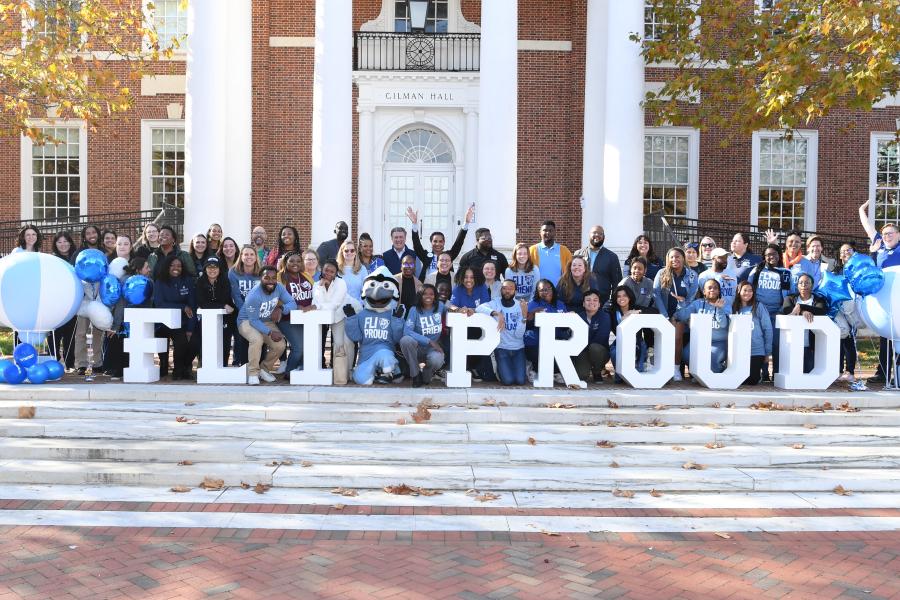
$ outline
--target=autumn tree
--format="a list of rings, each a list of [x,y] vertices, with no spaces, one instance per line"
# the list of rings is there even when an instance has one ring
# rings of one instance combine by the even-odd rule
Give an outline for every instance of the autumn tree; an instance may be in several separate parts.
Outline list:
[[[647,94],[644,107],[658,121],[704,128],[715,126],[742,133],[765,129],[793,131],[839,107],[870,111],[876,102],[900,91],[900,0],[648,0],[655,27],[639,38],[648,66],[670,66],[663,88]]]
[[[182,40],[160,40],[152,18],[154,6],[141,0],[0,0],[0,135],[26,135],[38,141],[42,135],[41,129],[29,126],[31,119],[43,119],[49,116],[83,119],[92,127],[103,117],[127,111],[133,104],[132,81],[139,81],[152,62],[171,56]]]

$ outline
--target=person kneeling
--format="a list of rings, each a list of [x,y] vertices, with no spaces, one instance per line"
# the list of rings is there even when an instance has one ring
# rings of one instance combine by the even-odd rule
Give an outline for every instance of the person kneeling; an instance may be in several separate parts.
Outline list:
[[[420,387],[431,382],[434,372],[444,364],[444,354],[441,342],[444,316],[446,311],[445,304],[436,300],[436,288],[430,284],[424,284],[416,303],[411,309],[404,328],[404,336],[400,341],[401,351],[409,366],[409,372],[413,380],[413,387]],[[420,371],[420,361],[424,361],[426,367]]]
[[[725,300],[720,296],[721,290],[718,280],[708,279],[702,288],[703,298],[695,300],[688,305],[678,310],[675,315],[675,319],[689,326],[691,314],[710,314],[713,318],[712,324],[711,369],[714,373],[721,373],[724,369],[724,364],[727,357],[727,346],[730,315],[732,307],[726,304]],[[689,345],[684,348],[684,361],[689,363]]]
[[[488,314],[497,319],[500,333],[500,342],[494,353],[499,377],[503,385],[524,385],[526,380],[524,345],[524,336],[526,328],[525,322],[527,315],[527,309],[524,304],[516,301],[515,296],[517,287],[514,280],[505,280],[502,285],[500,297],[477,307],[476,312]]]
[[[249,366],[249,385],[259,385],[261,379],[267,382],[273,382],[277,379],[271,373],[277,360],[285,350],[286,344],[284,337],[276,325],[281,316],[297,308],[295,301],[285,287],[277,282],[276,268],[266,265],[260,270],[261,280],[248,294],[240,310],[237,321],[239,333],[249,342],[248,358]],[[268,348],[265,360],[260,364],[263,344]]]
[[[364,280],[362,294],[363,310],[357,313],[351,304],[346,304],[343,309],[346,316],[345,323],[345,333],[348,339],[359,344],[359,359],[356,367],[353,371],[353,381],[359,385],[369,385],[373,383],[389,383],[402,381],[398,360],[393,350],[403,337],[405,322],[403,316],[405,312],[400,300],[400,291],[397,281],[386,268],[380,267]]]
[[[575,361],[575,366],[579,379],[588,381],[591,376],[595,382],[601,381],[605,367],[610,357],[609,342],[611,327],[610,313],[601,309],[600,296],[598,290],[592,289],[584,293],[583,300],[583,309],[577,313],[589,325],[588,343],[584,350],[578,355]]]

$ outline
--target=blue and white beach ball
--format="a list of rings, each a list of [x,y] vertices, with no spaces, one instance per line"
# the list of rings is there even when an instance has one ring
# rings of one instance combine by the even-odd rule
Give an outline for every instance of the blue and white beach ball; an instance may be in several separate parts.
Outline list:
[[[0,323],[21,332],[48,332],[66,323],[76,314],[84,295],[83,287],[72,266],[65,261],[49,254],[30,252],[19,252],[0,259]]]

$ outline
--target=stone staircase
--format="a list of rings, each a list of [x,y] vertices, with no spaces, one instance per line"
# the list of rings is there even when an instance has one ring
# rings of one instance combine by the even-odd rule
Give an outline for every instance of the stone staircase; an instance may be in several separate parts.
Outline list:
[[[829,492],[839,485],[855,492],[900,492],[900,395],[890,392],[847,393],[717,392],[696,388],[648,392],[601,385],[586,391],[476,388],[466,390],[391,388],[328,388],[173,385],[78,384],[0,387],[0,485],[196,486],[206,477],[223,479],[226,486],[263,483],[279,488],[330,489],[339,487],[373,489],[400,483],[445,491],[596,492],[619,490],[701,493]],[[774,401],[786,410],[761,410],[750,406]],[[428,405],[431,418],[414,418],[418,407]],[[820,412],[810,409],[827,401],[831,408]]]

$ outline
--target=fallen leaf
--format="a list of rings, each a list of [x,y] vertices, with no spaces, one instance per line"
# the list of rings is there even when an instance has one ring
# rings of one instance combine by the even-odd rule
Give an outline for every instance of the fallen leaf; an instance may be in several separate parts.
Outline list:
[[[843,486],[839,484],[832,490],[835,494],[843,496],[847,496],[851,495],[851,492],[843,487]]]
[[[508,406],[508,403],[504,401],[500,401],[497,406],[504,407]]]
[[[731,539],[732,535],[731,537],[729,534],[721,532],[715,532],[715,535],[723,539]]]
[[[313,463],[310,461],[301,461],[301,467],[304,468],[309,468],[313,466]]]
[[[810,429],[816,429],[817,427],[815,424],[811,423],[806,423],[802,426],[805,428]]]
[[[653,497],[662,497],[663,495],[662,493],[654,489],[651,489],[650,494]]]
[[[530,436],[527,440],[527,443],[530,445],[536,445],[537,442],[536,442],[535,438],[531,437]]]
[[[285,461],[281,461],[281,465],[284,466],[288,466],[293,465],[293,461],[289,460],[283,460]]]
[[[337,510],[343,510],[345,507],[345,505],[343,504],[338,503],[338,504],[333,505],[333,508]]]
[[[23,419],[31,419],[35,417],[36,411],[35,406],[21,406],[18,410],[18,418]]]
[[[595,443],[597,447],[606,448],[612,448],[616,446],[616,444],[610,441],[606,440],[601,440]]]
[[[607,421],[606,424],[609,427],[617,427],[618,425],[619,424],[615,421]]]
[[[174,486],[169,490],[176,493],[184,493],[188,492],[192,489],[191,488],[186,486]]]
[[[725,447],[725,444],[721,442],[708,442],[705,446],[706,448],[711,449],[717,449]]]
[[[635,492],[630,490],[621,490],[617,488],[612,491],[612,493],[615,497],[632,498],[635,496]]]
[[[685,449],[685,448],[678,446],[672,446],[672,450],[677,451],[684,451]]]
[[[588,427],[591,426],[598,426],[599,424],[598,422],[590,421],[583,421],[579,423],[581,427],[582,426]]]
[[[331,489],[331,493],[339,495],[346,497],[354,497],[358,496],[358,490],[346,488],[342,487]]]
[[[793,450],[794,449],[803,449],[805,448],[805,444],[801,443],[796,443],[792,445]]]
[[[567,389],[572,390],[579,390],[582,388],[577,384],[568,384],[567,387]]]
[[[501,496],[498,494],[490,492],[484,492],[484,493],[477,495],[474,497],[476,501],[483,502],[493,501],[499,499]]]
[[[266,463],[265,467],[266,466],[276,467],[280,465],[279,461],[273,461],[270,463]]]
[[[651,427],[668,427],[668,423],[657,418],[655,418],[648,421],[647,425]]]
[[[187,460],[181,460],[183,461],[177,462],[178,466],[189,466],[194,464],[193,461]]]
[[[719,402],[715,402],[710,405],[712,408],[716,408],[716,409],[720,408],[720,404]]]
[[[405,425],[407,421],[406,420],[405,418],[398,418],[396,422],[397,425]]]
[[[684,469],[689,470],[703,470],[707,468],[704,465],[696,463],[692,461],[687,461],[683,466]]]
[[[399,401],[395,401],[388,406],[395,408],[402,406],[401,405],[401,403]]]
[[[242,481],[240,484],[240,487],[245,490],[250,488],[251,487],[250,484],[248,484]]]
[[[258,494],[263,494],[268,491],[271,487],[271,486],[266,484],[260,483],[258,483],[254,486],[253,491]]]
[[[181,416],[177,416],[175,420],[177,421],[175,422],[186,422],[188,421],[187,417]]]
[[[382,489],[387,493],[395,495],[426,496],[433,496],[442,494],[442,492],[438,490],[431,490],[414,486],[410,486],[404,483],[391,486],[386,486]]]
[[[619,407],[619,405],[615,402],[611,400],[608,399],[607,402],[608,407],[612,409],[618,409]]]
[[[609,465],[609,467],[614,468],[619,468],[620,466],[616,461],[612,461]]]
[[[556,532],[548,531],[550,530],[541,529],[540,532],[545,535],[550,536],[560,536],[560,534]]]
[[[833,408],[832,404],[830,402],[826,402],[823,404],[823,408],[826,410],[832,410]]]
[[[420,424],[428,421],[431,419],[430,404],[430,399],[425,398],[418,404],[415,412],[411,413],[411,417],[416,424]]]
[[[208,490],[219,490],[223,489],[224,485],[224,480],[210,477],[204,477],[203,481],[199,485],[200,488]]]
[[[653,410],[660,411],[669,409],[668,408],[668,406],[663,404],[658,404],[653,407]]]
[[[726,407],[730,409],[735,408],[736,404],[732,402],[732,403],[727,404]]]
[[[185,403],[185,406],[193,406],[197,403],[190,401]]]
[[[496,401],[493,397],[488,397],[482,402],[482,406],[484,406],[491,407],[496,406],[497,402]]]
[[[575,404],[553,403],[552,403],[547,405],[548,408],[567,409],[572,409],[577,408]]]
[[[838,408],[839,411],[848,412],[859,412],[858,408],[851,407],[848,401],[843,402]]]
[[[721,426],[718,424],[714,422],[711,422],[707,424],[708,427],[714,429],[721,429]]]

